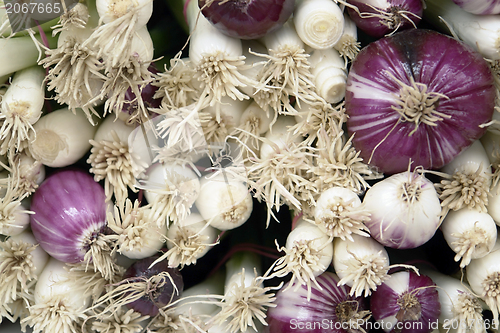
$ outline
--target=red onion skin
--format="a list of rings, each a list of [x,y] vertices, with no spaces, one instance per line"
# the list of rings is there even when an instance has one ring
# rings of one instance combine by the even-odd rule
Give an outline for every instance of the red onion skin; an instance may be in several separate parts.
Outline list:
[[[500,14],[500,0],[453,0],[453,2],[466,11],[478,15],[485,15]]]
[[[353,63],[348,77],[345,98],[348,130],[350,135],[355,134],[353,143],[363,159],[387,174],[391,174],[407,171],[410,158],[415,166],[421,166],[426,169],[438,169],[451,161],[462,151],[483,135],[486,129],[478,127],[490,121],[493,114],[495,102],[495,91],[491,70],[481,55],[468,46],[450,37],[429,30],[419,29],[410,29],[371,43],[360,52]],[[391,106],[396,106],[394,95],[399,96],[400,86],[388,73],[410,86],[409,78],[426,85],[427,91],[445,94],[450,99],[440,98],[434,109],[452,117],[436,122],[436,127],[420,123],[416,131],[410,135],[415,128],[415,123],[399,121],[401,117]]]
[[[203,0],[198,0],[199,7],[202,8],[203,15],[216,27],[223,33],[232,37],[243,39],[257,39],[279,28],[286,22],[293,12],[295,4],[295,0],[230,0],[223,4],[219,5],[222,0],[214,0],[212,4],[203,8],[209,1]]]
[[[301,286],[297,292],[294,292],[295,286],[284,291],[288,284],[283,287],[277,294],[276,307],[270,308],[267,313],[267,320],[268,326],[265,327],[264,333],[349,333],[349,331],[341,328],[336,328],[335,323],[341,324],[338,320],[336,312],[336,305],[344,301],[351,301],[351,304],[358,305],[358,312],[362,311],[366,309],[365,299],[360,297],[356,298],[349,296],[349,287],[345,286],[337,286],[339,279],[336,274],[330,272],[326,272],[315,278],[323,290],[318,290],[313,283],[311,300],[307,302],[307,286]],[[317,323],[315,328],[307,325],[311,323]],[[350,333],[354,333],[351,329]]]
[[[152,317],[156,316],[159,312],[159,308],[164,306],[179,299],[184,287],[183,279],[180,271],[176,268],[168,267],[168,259],[155,264],[152,268],[148,267],[159,257],[157,256],[147,258],[136,261],[133,265],[128,268],[124,274],[123,279],[131,282],[138,281],[141,277],[147,279],[162,272],[168,272],[175,284],[177,290],[175,291],[169,279],[167,282],[160,290],[154,292],[154,300],[146,296],[134,302],[127,304],[127,307],[135,310],[143,315],[148,315]]]
[[[104,189],[87,173],[81,170],[73,169],[67,169],[55,173],[47,178],[34,193],[30,209],[35,213],[31,217],[31,226],[33,234],[40,245],[47,253],[56,259],[66,263],[77,263],[82,261],[87,250],[82,240],[85,235],[102,233],[106,226],[106,206]]]
[[[412,28],[420,22],[423,14],[423,7],[422,0],[386,0],[391,6],[385,11],[390,12],[404,11],[412,13],[414,14],[405,14],[412,22],[405,18],[401,18],[401,24],[397,30],[399,31]],[[370,36],[378,38],[382,37],[394,31],[387,26],[381,23],[381,19],[377,17],[361,18],[357,11],[350,7],[346,7],[349,15],[359,29],[360,29]],[[348,0],[348,3],[358,8],[361,13],[379,14],[372,6],[366,5],[366,1]]]
[[[422,275],[418,275],[411,270],[406,272],[399,272],[393,274],[400,274],[402,273],[409,274],[409,279],[407,292],[411,292],[419,288],[422,288],[414,293],[421,305],[421,316],[419,320],[414,322],[410,325],[410,321],[402,324],[402,329],[397,333],[428,333],[432,331],[432,324],[437,322],[441,310],[438,293],[436,285],[428,276]],[[378,286],[376,290],[372,293],[370,300],[370,309],[375,320],[379,321],[383,320],[387,324],[385,318],[396,315],[401,308],[397,303],[400,296],[396,291],[389,286],[390,279]],[[386,330],[386,332],[398,331],[395,326],[392,330]],[[421,322],[421,324],[416,324],[416,322]]]

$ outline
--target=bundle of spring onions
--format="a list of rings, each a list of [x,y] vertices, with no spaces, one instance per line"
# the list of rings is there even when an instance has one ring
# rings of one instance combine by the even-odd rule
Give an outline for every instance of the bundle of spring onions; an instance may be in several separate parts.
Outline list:
[[[500,0],[90,0],[80,0],[54,21],[12,34],[5,1],[0,13],[0,331],[47,333],[104,333],[229,332],[286,333],[290,332],[381,333],[479,333],[500,331],[500,112]]]

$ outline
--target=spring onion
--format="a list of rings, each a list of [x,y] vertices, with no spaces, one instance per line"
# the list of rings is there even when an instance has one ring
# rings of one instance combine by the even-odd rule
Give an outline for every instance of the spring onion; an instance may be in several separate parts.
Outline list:
[[[498,281],[500,277],[500,243],[497,237],[497,241],[491,252],[485,256],[481,258],[471,260],[470,264],[466,268],[466,274],[467,280],[471,287],[473,292],[481,298],[487,305],[492,312],[494,320],[498,323],[500,304],[500,293]]]
[[[1,125],[0,132],[0,154],[5,154],[10,149],[20,151],[27,147],[29,141],[32,141],[34,137],[34,131],[33,124],[37,122],[41,116],[44,102],[44,73],[42,68],[38,66],[34,66],[23,70],[16,73],[9,87],[2,98],[0,116],[0,121]]]
[[[441,206],[437,192],[432,183],[420,172],[404,172],[392,176],[378,182],[366,192],[363,202],[364,209],[371,215],[366,224],[372,237],[385,246],[403,249],[415,248],[425,243],[432,238],[441,222]]]
[[[439,168],[448,163],[483,134],[487,130],[479,126],[490,121],[494,110],[495,92],[492,73],[482,56],[464,44],[452,38],[433,31],[421,29],[410,29],[371,43],[360,52],[353,63],[348,76],[346,96],[346,112],[349,116],[347,123],[349,133],[356,133],[352,144],[361,152],[361,157],[384,173],[394,173],[406,171],[410,159],[417,165],[429,170]]]
[[[240,226],[248,220],[253,208],[253,204],[252,197],[245,183],[222,171],[214,176],[210,175],[204,177],[200,182],[200,191],[195,203],[197,208],[201,215],[211,226],[220,230],[228,230],[236,228]]]
[[[77,288],[74,288],[75,284],[69,278],[69,274],[64,263],[51,258],[43,270],[38,279],[34,292],[35,300],[34,305],[29,308],[30,315],[22,319],[21,323],[27,323],[36,332],[52,331],[73,332],[79,329],[87,317],[85,311],[90,304],[90,295],[86,294]]]
[[[139,164],[140,158],[139,156],[132,157],[128,144],[128,139],[134,128],[127,125],[122,121],[113,117],[107,116],[97,129],[93,138],[90,142],[92,146],[90,155],[87,161],[91,166],[90,172],[94,174],[94,178],[97,182],[104,179],[105,183],[105,191],[108,202],[114,194],[114,196],[118,204],[123,205],[128,194],[127,187],[136,192],[135,181],[145,170],[145,165]],[[136,161],[134,164],[132,160]]]
[[[77,110],[75,114],[71,113],[66,107],[44,115],[37,121],[33,127],[36,133],[36,139],[29,143],[29,151],[36,160],[41,161],[44,165],[52,167],[61,167],[68,166],[74,163],[84,156],[90,150],[90,146],[89,140],[93,138],[96,128],[88,122],[84,113],[82,110]]]
[[[176,223],[169,226],[165,239],[168,250],[157,261],[167,259],[169,267],[176,267],[180,266],[181,270],[186,265],[196,264],[197,260],[205,255],[212,247],[218,243],[217,239],[218,234],[215,228],[207,224],[201,215],[196,213],[192,213],[184,219]]]
[[[31,222],[31,227],[34,235],[43,249],[53,257],[61,261],[69,263],[78,263],[84,261],[88,264],[92,262],[95,269],[100,271],[106,279],[110,280],[117,270],[112,253],[113,244],[105,239],[106,225],[106,207],[104,191],[102,187],[93,180],[91,176],[81,170],[63,170],[48,177],[34,194],[31,207],[34,213]]]
[[[380,285],[389,278],[388,272],[390,267],[389,264],[389,257],[387,252],[383,246],[372,238],[353,234],[353,241],[348,239],[344,240],[337,238],[334,241],[334,247],[333,266],[340,279],[337,285],[347,285],[351,287],[350,291],[350,295],[361,296],[364,294],[365,297],[371,294]]]
[[[329,237],[325,234],[316,226],[299,219],[299,221],[296,226],[290,233],[287,238],[285,247],[278,248],[284,255],[276,261],[273,270],[274,272],[272,276],[283,277],[292,272],[292,277],[287,288],[292,288],[297,291],[301,286],[306,286],[308,293],[308,299],[310,299],[313,285],[319,288],[316,277],[322,274],[330,265],[333,259],[334,249],[332,243],[332,237]]]

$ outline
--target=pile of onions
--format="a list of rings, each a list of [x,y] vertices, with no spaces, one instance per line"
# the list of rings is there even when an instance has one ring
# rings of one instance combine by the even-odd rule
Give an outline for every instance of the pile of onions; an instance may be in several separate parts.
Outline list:
[[[437,169],[448,163],[466,148],[485,133],[486,128],[479,126],[490,121],[493,114],[495,99],[495,91],[491,70],[481,55],[457,40],[430,30],[412,29],[383,38],[371,43],[360,52],[353,63],[348,76],[345,101],[346,112],[349,116],[347,123],[349,134],[355,134],[353,142],[361,157],[367,162],[377,167],[384,173],[391,174],[407,170],[410,159],[418,166],[428,169]]]

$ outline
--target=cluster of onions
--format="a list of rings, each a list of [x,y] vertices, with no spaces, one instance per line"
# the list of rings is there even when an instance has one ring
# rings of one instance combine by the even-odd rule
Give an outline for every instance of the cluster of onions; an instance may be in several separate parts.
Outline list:
[[[494,107],[500,105],[498,52],[491,39],[475,33],[471,26],[494,31],[498,4],[485,0],[473,8],[465,1],[428,0],[425,16],[443,18],[455,39],[432,30],[416,29],[425,10],[421,0],[250,0],[179,0],[189,31],[189,58],[179,52],[160,73],[153,64],[153,40],[147,28],[154,7],[151,0],[98,1],[78,4],[62,15],[57,25],[48,29],[58,38],[56,47],[36,41],[45,57],[13,65],[7,86],[0,88],[0,165],[5,169],[0,176],[0,319],[21,320],[22,329],[30,327],[36,332],[230,332],[366,332],[374,327],[388,332],[429,333],[434,330],[483,333],[482,307],[490,309],[495,320],[500,316],[497,224],[500,195],[500,136],[493,131],[498,117]],[[184,289],[184,278],[214,247],[249,227],[268,228],[283,208],[292,210],[293,225],[284,224],[284,238],[273,237],[278,250],[247,244],[230,249],[223,279],[221,270],[196,287]],[[442,234],[465,278],[463,282],[430,269],[420,271],[392,254],[419,249]],[[61,107],[53,111],[43,107],[46,89]],[[360,50],[357,32],[378,39]],[[267,268],[250,250],[276,260]],[[263,208],[265,219],[253,218],[254,207]],[[17,45],[25,41],[14,35]]]

